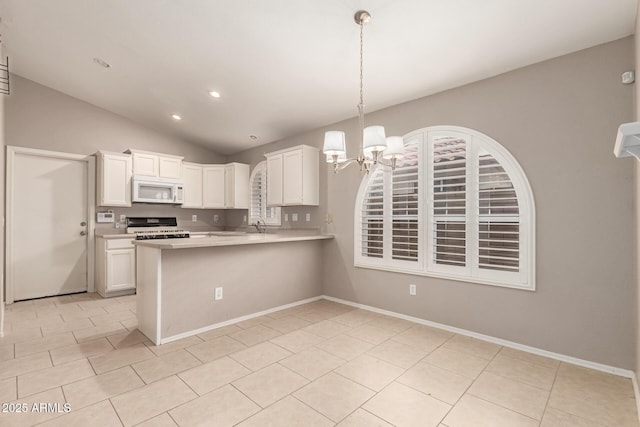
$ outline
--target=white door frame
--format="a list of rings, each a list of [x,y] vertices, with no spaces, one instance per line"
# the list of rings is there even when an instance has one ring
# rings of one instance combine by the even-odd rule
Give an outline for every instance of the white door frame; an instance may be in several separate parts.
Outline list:
[[[87,175],[88,179],[87,188],[87,286],[87,292],[95,292],[94,273],[95,263],[94,259],[95,249],[94,240],[95,218],[95,157],[91,155],[83,155],[12,146],[7,146],[6,167],[6,226],[5,233],[6,245],[5,254],[6,294],[5,298],[8,305],[14,302],[14,269],[12,268],[14,252],[13,246],[14,242],[14,178],[13,174],[16,154],[24,154],[51,158],[83,161],[87,163]]]

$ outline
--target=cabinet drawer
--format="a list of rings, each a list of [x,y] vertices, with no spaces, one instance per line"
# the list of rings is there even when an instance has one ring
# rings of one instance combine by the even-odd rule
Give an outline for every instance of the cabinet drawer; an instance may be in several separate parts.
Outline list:
[[[107,239],[106,242],[106,248],[107,250],[116,249],[126,249],[133,248],[135,247],[133,243],[134,239]]]

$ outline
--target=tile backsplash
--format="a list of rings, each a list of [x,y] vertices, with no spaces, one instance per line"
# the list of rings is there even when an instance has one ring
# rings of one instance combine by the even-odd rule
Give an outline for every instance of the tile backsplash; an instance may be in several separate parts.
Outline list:
[[[200,228],[217,228],[224,229],[227,210],[221,209],[186,209],[176,205],[135,204],[131,207],[98,207],[96,212],[103,212],[109,210],[114,211],[115,223],[100,223],[96,223],[96,231],[104,231],[115,228],[115,224],[119,221],[120,215],[124,215],[128,217],[177,217],[178,227],[189,230],[196,230]],[[192,215],[197,215],[197,221],[192,221]],[[219,218],[215,222],[215,216]]]

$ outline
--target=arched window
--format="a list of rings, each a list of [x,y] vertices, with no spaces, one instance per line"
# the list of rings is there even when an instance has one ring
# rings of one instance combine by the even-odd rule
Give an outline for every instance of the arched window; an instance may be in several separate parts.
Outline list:
[[[267,177],[266,168],[266,161],[262,161],[255,166],[251,174],[249,183],[250,187],[250,194],[249,225],[257,224],[258,219],[268,225],[281,225],[281,207],[268,207],[266,203],[266,181]]]
[[[379,166],[363,179],[356,204],[355,266],[373,268],[531,290],[535,290],[535,211],[532,191],[522,168],[506,149],[489,137],[473,130],[454,126],[435,126],[413,132],[405,136],[405,156],[394,171]]]

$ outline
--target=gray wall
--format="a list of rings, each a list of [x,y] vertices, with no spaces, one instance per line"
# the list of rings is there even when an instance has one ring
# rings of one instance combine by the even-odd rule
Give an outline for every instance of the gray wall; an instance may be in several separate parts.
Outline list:
[[[636,217],[635,230],[636,236],[635,255],[636,277],[636,332],[635,337],[636,351],[635,368],[636,376],[640,375],[640,197],[638,193],[640,190],[640,161],[632,160],[634,164],[635,174],[635,185],[632,197],[635,199],[635,213]],[[637,35],[640,34],[640,7],[637,8],[636,19],[634,46],[635,69],[636,73],[640,73],[640,40],[637,40]],[[637,82],[640,75],[637,75],[635,84],[633,85],[634,89],[634,120],[640,121],[640,91],[639,87],[640,83]]]
[[[633,38],[624,39],[530,66],[486,80],[368,114],[367,124],[384,124],[388,135],[400,135],[431,125],[456,125],[475,129],[497,140],[518,159],[531,183],[536,201],[537,227],[537,291],[532,292],[353,267],[354,203],[361,178],[359,172],[352,169],[333,176],[328,167],[321,181],[321,206],[316,208],[317,214],[333,213],[334,223],[323,227],[337,236],[325,247],[324,294],[477,332],[554,352],[632,370],[635,364],[636,296],[635,269],[634,204],[630,195],[634,190],[634,161],[615,159],[611,152],[618,124],[632,120],[633,87],[620,84],[620,73],[633,68]],[[328,128],[346,131],[352,155],[356,152],[357,120],[353,119],[234,156],[234,160],[256,163],[263,152],[298,144],[321,146],[323,132]],[[417,283],[418,296],[408,296],[408,283]]]
[[[3,336],[4,326],[4,258],[4,244],[0,244],[0,336]],[[0,95],[0,165],[4,165],[5,161],[5,99],[6,95]],[[4,225],[0,229],[0,242],[4,242],[5,232],[4,222],[5,202],[5,175],[3,172],[0,176],[0,223]],[[0,58],[4,58],[2,46],[0,44]]]
[[[83,154],[92,154],[99,150],[122,152],[130,148],[184,156],[186,161],[205,163],[224,163],[226,158],[204,147],[171,137],[141,125],[131,120],[16,75],[11,75],[12,95],[7,98],[6,115],[7,119],[6,134],[6,144],[10,145]]]
[[[16,75],[11,75],[11,96],[7,98],[6,113],[6,144],[9,145],[72,153],[92,154],[99,150],[122,152],[130,148],[184,156],[185,161],[204,163],[225,163],[226,158],[205,147],[174,138],[143,126],[131,120]],[[177,216],[183,225],[192,226],[213,226],[213,214],[219,214],[221,218],[220,225],[224,225],[224,211],[202,210],[182,210],[174,206],[156,205],[139,205],[132,208],[113,209],[118,215],[122,213],[128,216],[144,215]],[[191,214],[198,214],[198,222],[190,223]],[[113,225],[97,225],[97,229],[113,228]]]
[[[198,329],[214,324],[302,300],[322,295],[323,248],[327,241],[284,242],[171,250],[162,250],[162,300],[171,302],[162,306],[162,338]],[[223,300],[214,301],[213,297],[215,287],[223,287]],[[189,310],[189,315],[185,317],[185,309]]]

